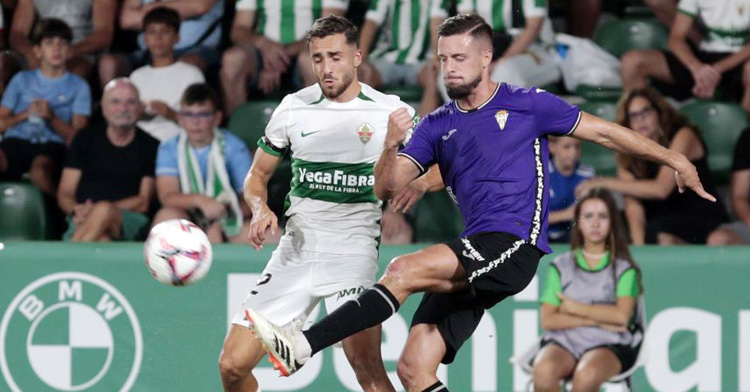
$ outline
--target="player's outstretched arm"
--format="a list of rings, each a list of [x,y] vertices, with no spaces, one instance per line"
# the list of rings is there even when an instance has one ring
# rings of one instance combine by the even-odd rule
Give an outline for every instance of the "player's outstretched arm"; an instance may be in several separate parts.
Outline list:
[[[409,114],[406,108],[400,108],[389,114],[388,131],[386,138],[384,149],[379,159],[374,168],[375,180],[374,190],[378,198],[382,200],[387,200],[392,198],[405,186],[420,175],[419,170],[411,160],[401,157],[397,157],[398,148],[402,144],[406,137],[408,132],[414,125],[413,116]]]
[[[257,250],[261,249],[266,237],[266,230],[270,228],[272,235],[278,228],[278,222],[277,218],[267,205],[267,200],[268,196],[267,187],[268,182],[275,171],[282,157],[272,155],[259,148],[256,152],[253,163],[245,179],[243,186],[244,191],[243,194],[244,198],[251,210],[252,216],[249,236],[250,244]]]
[[[712,201],[716,201],[715,197],[705,191],[699,178],[696,168],[684,155],[668,149],[649,139],[637,133],[619,125],[599,118],[582,111],[581,119],[572,136],[584,140],[595,142],[613,150],[632,155],[671,167],[676,171],[675,175],[679,191],[683,192],[686,187],[692,190],[705,199]]]

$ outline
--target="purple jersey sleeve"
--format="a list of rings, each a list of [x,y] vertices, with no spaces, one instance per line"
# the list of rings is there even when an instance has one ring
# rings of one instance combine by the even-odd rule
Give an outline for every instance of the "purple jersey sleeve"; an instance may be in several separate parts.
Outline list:
[[[536,119],[537,131],[540,136],[549,134],[557,136],[570,134],[574,131],[580,120],[581,113],[579,108],[566,102],[555,95],[537,88],[530,90],[530,97]]]
[[[420,173],[424,173],[437,161],[436,147],[433,138],[433,133],[429,127],[430,121],[429,116],[421,120],[415,129],[411,138],[404,148],[400,151],[398,155],[410,159],[419,168]]]

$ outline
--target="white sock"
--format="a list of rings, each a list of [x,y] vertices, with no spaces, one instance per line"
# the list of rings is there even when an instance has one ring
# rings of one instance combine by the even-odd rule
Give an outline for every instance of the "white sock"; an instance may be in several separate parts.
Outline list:
[[[294,351],[297,362],[303,364],[311,357],[312,351],[311,347],[307,339],[301,331],[297,331],[294,336]]]

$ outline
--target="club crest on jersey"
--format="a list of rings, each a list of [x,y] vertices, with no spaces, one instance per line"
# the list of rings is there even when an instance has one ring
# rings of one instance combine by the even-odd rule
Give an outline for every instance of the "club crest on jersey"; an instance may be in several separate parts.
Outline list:
[[[495,118],[501,130],[504,130],[507,120],[509,116],[509,112],[505,110],[500,110],[495,114]]]
[[[370,140],[374,132],[374,128],[369,124],[367,123],[363,123],[357,128],[357,132],[362,143],[365,144]]]

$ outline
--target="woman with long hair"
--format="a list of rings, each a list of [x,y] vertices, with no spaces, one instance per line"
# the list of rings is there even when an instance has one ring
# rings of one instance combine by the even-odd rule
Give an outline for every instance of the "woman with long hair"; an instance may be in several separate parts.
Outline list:
[[[602,384],[612,377],[630,368],[635,362],[640,340],[633,337],[637,326],[634,315],[638,298],[643,292],[640,269],[629,252],[626,233],[612,194],[605,189],[595,188],[579,199],[575,207],[570,251],[554,259],[548,272],[541,300],[541,325],[544,332],[541,349],[534,361],[534,383],[536,391],[557,391],[561,380],[572,379],[574,391],[598,391]]]
[[[666,245],[691,243],[704,244],[709,234],[721,224],[730,220],[721,200],[713,203],[689,192],[680,193],[676,184],[674,171],[666,166],[660,166],[629,155],[617,154],[617,178],[596,178],[580,185],[576,192],[580,194],[594,187],[603,187],[622,193],[625,197],[625,212],[632,242],[637,245],[646,243]],[[632,90],[624,94],[617,106],[616,122],[645,136],[672,150],[683,154],[695,165],[706,191],[715,195],[717,190],[707,162],[708,150],[697,129],[691,125],[686,117],[670,106],[655,89],[647,88]]]

